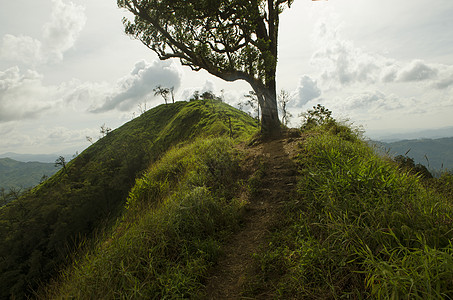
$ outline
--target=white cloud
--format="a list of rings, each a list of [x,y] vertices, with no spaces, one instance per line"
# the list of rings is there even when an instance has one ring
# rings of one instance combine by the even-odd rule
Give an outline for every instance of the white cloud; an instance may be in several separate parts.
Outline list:
[[[120,80],[117,85],[116,91],[107,96],[100,106],[92,108],[91,111],[96,113],[109,111],[115,109],[122,111],[127,111],[133,108],[147,97],[154,97],[153,89],[159,85],[170,88],[170,87],[174,87],[175,91],[178,89],[181,83],[181,74],[178,68],[170,61],[161,61],[157,60],[150,64],[143,60],[138,62],[137,62],[132,72],[128,75]]]
[[[398,75],[396,78],[397,81],[401,81],[405,82],[410,81],[421,81],[429,79],[435,78],[438,72],[438,71],[435,67],[429,66],[420,60],[414,60],[400,70]]]
[[[355,47],[353,43],[340,37],[339,28],[334,26],[331,22],[323,20],[318,23],[313,38],[317,49],[311,58],[311,63],[319,68],[322,72],[320,77],[328,87],[336,84],[345,85],[361,82],[374,83],[379,79],[380,71],[384,66],[393,65],[392,61],[380,55],[376,54],[368,53],[359,48]]]
[[[106,82],[81,82],[78,80],[74,80],[62,84],[61,88],[64,92],[62,95],[64,104],[71,107],[76,111],[85,112],[89,107],[93,107],[103,102],[115,86]]]
[[[47,88],[42,85],[42,76],[36,72],[29,70],[24,73],[21,72],[18,67],[14,67],[2,72],[0,70],[0,122],[4,122],[36,117],[43,112],[51,108],[51,101],[53,92],[52,88]]]
[[[295,100],[297,100],[290,105],[293,106],[298,106],[300,107],[306,104],[310,101],[320,96],[321,95],[321,91],[318,87],[317,85],[317,81],[306,75],[304,75],[300,80],[300,82],[296,92]]]
[[[404,109],[405,107],[404,103],[402,103],[400,99],[393,94],[387,95],[380,91],[366,91],[350,95],[341,101],[340,101],[343,111],[366,111],[375,113],[379,112],[392,110],[393,111],[400,109]]]
[[[449,87],[453,85],[453,76],[446,78],[444,78],[440,80],[435,83],[435,87],[439,89],[444,89]]]
[[[116,109],[122,111],[128,111],[135,108],[139,104],[154,96],[153,90],[158,84],[167,87],[174,87],[176,92],[181,82],[181,75],[178,68],[168,61],[156,61],[151,64],[141,60],[135,66],[132,72],[114,84],[103,82],[99,83],[93,82],[81,82],[77,80],[73,80],[56,85],[48,85],[44,84],[42,75],[32,70],[23,71],[16,66],[0,72],[0,123],[35,118],[45,113],[50,113],[58,111],[70,111],[83,113],[87,111],[98,112],[104,112]]]
[[[61,0],[52,0],[53,7],[50,21],[43,26],[43,43],[50,58],[59,61],[63,59],[63,53],[73,47],[77,38],[84,27],[86,22],[86,18],[83,7],[70,2],[66,3]]]
[[[339,26],[335,26],[331,21],[322,20],[317,24],[315,33],[313,37],[317,48],[311,59],[312,64],[322,70],[320,75],[323,85],[327,88],[351,85],[357,83],[368,84],[374,84],[394,82],[406,83],[426,81],[426,82],[435,80],[438,76],[440,67],[447,68],[451,66],[429,64],[422,60],[418,59],[413,60],[408,63],[389,58],[377,53],[368,52],[356,46],[350,41],[342,38],[340,32]],[[450,76],[444,77],[437,84],[437,88],[445,88],[452,84],[452,77],[450,72]]]
[[[22,35],[18,36],[7,34],[3,36],[3,37],[0,49],[0,58],[2,58],[11,61],[15,61],[27,64],[29,65],[33,65],[42,60],[41,49],[43,44],[38,40],[34,39],[31,37]]]
[[[440,90],[450,88],[448,87],[453,86],[453,66],[441,65],[439,65],[438,70],[438,74],[435,81],[434,82],[433,87]]]
[[[36,153],[54,153],[58,151],[81,151],[85,147],[89,145],[89,143],[86,139],[87,136],[91,136],[96,140],[99,134],[99,128],[79,128],[77,129],[60,126],[42,126],[31,128],[28,126],[23,126],[23,123],[12,124],[0,124],[0,133],[2,137],[2,152],[6,152],[10,151],[17,152],[19,147],[23,150],[19,152]]]
[[[216,87],[214,83],[215,82],[209,81],[211,80],[206,80],[204,85],[200,92],[201,94],[205,92],[210,92],[215,93],[216,89]]]
[[[52,0],[52,9],[50,21],[46,23],[43,27],[41,40],[29,36],[23,35],[16,36],[9,34],[5,34],[0,45],[0,58],[10,61],[24,63],[32,67],[50,62],[60,62],[63,58],[63,54],[74,46],[76,40],[86,23],[86,16],[84,12],[84,8],[71,2],[66,3],[61,0]]]

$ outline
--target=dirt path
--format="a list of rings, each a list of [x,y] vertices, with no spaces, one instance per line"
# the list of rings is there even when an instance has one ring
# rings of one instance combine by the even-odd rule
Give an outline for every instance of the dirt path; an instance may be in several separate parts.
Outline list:
[[[224,249],[225,255],[219,261],[214,273],[208,280],[205,299],[243,299],[244,284],[256,275],[256,267],[254,263],[253,254],[258,252],[260,248],[265,245],[267,236],[278,219],[281,205],[289,199],[295,188],[297,171],[293,159],[297,152],[297,145],[303,138],[297,137],[286,137],[276,140],[258,143],[253,146],[246,146],[241,149],[245,154],[245,168],[255,170],[261,167],[261,172],[259,189],[251,195],[244,194],[243,197],[247,197],[247,210],[244,220],[243,228],[228,241]],[[271,298],[270,291],[262,291],[259,299]]]

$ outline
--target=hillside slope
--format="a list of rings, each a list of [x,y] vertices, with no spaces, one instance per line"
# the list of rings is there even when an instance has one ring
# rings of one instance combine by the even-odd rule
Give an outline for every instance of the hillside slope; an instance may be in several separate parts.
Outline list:
[[[245,138],[257,131],[256,121],[244,113],[218,101],[197,101],[193,102],[180,102],[169,105],[162,105],[153,109],[110,133],[91,146],[70,162],[49,180],[38,186],[18,200],[11,203],[0,210],[0,300],[12,297],[22,298],[54,275],[57,270],[68,261],[68,257],[79,243],[95,234],[101,226],[108,227],[114,222],[124,206],[126,198],[138,175],[170,148],[182,142],[186,143],[199,137],[220,136],[228,135],[234,138]]]
[[[8,158],[0,158],[0,188],[6,188],[4,189],[15,188],[27,188],[32,187],[40,183],[43,176],[52,176],[58,170],[53,163],[27,162],[22,162],[18,161]]]

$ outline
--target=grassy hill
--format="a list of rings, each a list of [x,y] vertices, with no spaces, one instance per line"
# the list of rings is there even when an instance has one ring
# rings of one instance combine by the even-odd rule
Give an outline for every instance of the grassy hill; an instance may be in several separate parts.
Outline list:
[[[25,287],[42,280],[37,297],[44,299],[210,299],[226,298],[269,299],[402,299],[444,299],[453,297],[453,233],[450,228],[453,221],[453,176],[446,174],[438,179],[424,179],[404,169],[388,158],[377,156],[372,148],[352,129],[329,118],[316,119],[319,115],[313,114],[310,125],[301,130],[284,131],[281,137],[268,140],[250,139],[257,129],[253,119],[223,103],[198,101],[158,107],[109,134],[84,152],[49,180],[18,201],[12,203],[0,210],[0,258],[2,299],[14,295],[21,298]],[[65,264],[67,254],[74,258],[70,265]],[[78,249],[66,245],[81,245]]]
[[[21,162],[8,158],[0,158],[0,188],[2,187],[6,189],[15,188],[27,188],[32,187],[40,183],[43,176],[51,176],[58,170],[53,163],[27,162]]]
[[[170,105],[161,105],[147,112],[104,137],[87,149],[48,180],[35,188],[18,200],[0,209],[0,299],[7,299],[13,295],[18,298],[22,298],[51,277],[66,263],[73,250],[83,241],[89,241],[102,227],[107,228],[112,225],[121,213],[130,190],[138,176],[154,161],[159,158],[169,149],[181,143],[188,143],[196,139],[214,136],[230,136],[235,139],[246,138],[257,131],[257,123],[246,114],[218,101],[198,101],[194,102],[180,102]]]
[[[425,181],[406,170],[400,170],[396,163],[385,157],[379,157],[355,131],[332,120],[328,120],[302,132],[292,131],[275,140],[261,141],[231,148],[231,141],[220,139],[199,140],[184,147],[170,151],[151,167],[136,183],[130,194],[122,219],[107,236],[98,239],[96,246],[71,267],[43,294],[43,298],[162,298],[179,299],[184,298],[207,299],[229,298],[266,299],[334,299],[338,298],[375,299],[425,298],[438,299],[452,298],[451,283],[453,279],[453,254],[451,225],[453,221],[452,193],[453,179],[451,175]]]

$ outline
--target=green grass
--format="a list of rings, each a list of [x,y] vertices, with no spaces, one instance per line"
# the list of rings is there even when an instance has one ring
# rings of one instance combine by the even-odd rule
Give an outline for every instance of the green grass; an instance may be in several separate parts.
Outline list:
[[[220,253],[220,244],[224,238],[238,227],[242,205],[234,196],[238,189],[239,160],[232,148],[231,140],[219,138],[199,140],[189,145],[171,150],[139,179],[130,193],[127,203],[127,209],[112,235],[98,242],[98,246],[73,266],[65,275],[62,283],[57,283],[45,298],[111,299],[115,298],[128,299],[166,299],[185,298],[197,294],[210,267],[217,259]]]
[[[273,235],[270,245],[255,257],[263,272],[261,285],[273,286],[277,298],[336,299],[343,298],[366,299],[370,298],[385,299],[441,299],[453,297],[452,220],[453,216],[452,197],[425,187],[416,176],[400,170],[390,160],[376,156],[373,150],[362,141],[359,134],[348,127],[334,122],[329,122],[306,132],[309,136],[301,148],[298,160],[300,167],[300,177],[298,185],[298,197],[288,204],[287,217]]]

